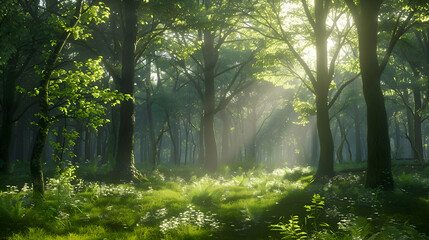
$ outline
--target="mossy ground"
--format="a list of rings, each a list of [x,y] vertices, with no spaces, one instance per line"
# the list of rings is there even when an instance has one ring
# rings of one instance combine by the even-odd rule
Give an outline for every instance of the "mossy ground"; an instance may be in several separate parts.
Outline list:
[[[328,223],[330,227],[323,230],[316,230],[309,227],[305,228],[310,238],[319,239],[367,239],[426,239],[429,234],[429,168],[424,169],[402,168],[395,169],[396,189],[392,192],[384,192],[379,189],[364,189],[364,176],[363,172],[341,173],[325,184],[312,184],[312,168],[279,168],[272,171],[264,170],[232,170],[224,168],[213,174],[207,175],[200,169],[187,167],[175,169],[166,168],[147,174],[148,181],[136,184],[122,184],[118,185],[78,179],[70,172],[50,179],[47,185],[46,199],[44,203],[36,206],[32,202],[31,191],[27,184],[23,187],[11,187],[0,193],[0,238],[5,239],[279,239],[283,236],[278,232],[270,230],[270,225],[278,223],[283,215],[286,220],[293,215],[298,215],[303,226],[306,213],[304,205],[311,203],[312,196],[316,193],[326,198],[321,221]]]

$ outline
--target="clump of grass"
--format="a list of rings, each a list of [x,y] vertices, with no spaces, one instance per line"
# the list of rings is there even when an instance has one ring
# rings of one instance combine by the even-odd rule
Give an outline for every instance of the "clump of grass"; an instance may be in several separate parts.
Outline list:
[[[163,220],[160,225],[160,231],[165,235],[174,236],[182,235],[186,236],[193,235],[201,229],[203,233],[196,233],[202,236],[207,234],[207,233],[220,230],[221,224],[216,218],[216,214],[209,212],[205,213],[201,211],[196,209],[193,205],[188,205],[186,211],[179,213],[178,217],[174,216]]]
[[[313,170],[309,167],[295,167],[291,169],[289,168],[285,168],[285,171],[284,178],[290,181],[298,181],[300,178],[312,175],[313,174]]]
[[[271,231],[277,231],[283,236],[282,239],[307,239],[309,235],[315,232],[319,232],[330,226],[321,220],[324,209],[325,202],[323,197],[318,194],[314,194],[311,201],[311,205],[303,205],[307,213],[302,224],[298,215],[294,215],[286,222],[280,222],[276,224],[270,225]]]
[[[269,234],[268,226],[277,223],[279,215],[296,215],[305,217],[308,213],[302,207],[314,193],[326,196],[324,214],[327,223],[331,226],[329,231],[313,231],[310,236],[315,239],[347,239],[347,235],[365,239],[372,237],[419,239],[420,233],[429,228],[425,219],[429,213],[429,196],[416,192],[412,189],[425,189],[427,178],[424,173],[412,171],[398,176],[396,180],[399,189],[391,193],[385,193],[376,189],[366,189],[363,184],[364,180],[363,175],[354,173],[340,174],[324,184],[309,184],[312,180],[312,170],[308,168],[280,168],[270,171],[259,169],[247,171],[230,169],[224,174],[219,172],[209,175],[188,167],[179,169],[164,169],[147,174],[149,181],[135,184],[122,184],[118,185],[83,181],[67,171],[49,180],[45,202],[37,207],[32,205],[31,190],[28,186],[20,190],[15,187],[0,193],[0,223],[5,232],[1,231],[0,238],[23,239],[182,239],[236,239],[245,237],[251,239],[265,239]],[[405,225],[400,222],[411,222]]]
[[[203,207],[207,208],[211,208],[217,206],[221,201],[225,199],[225,188],[220,180],[211,178],[207,175],[197,181],[194,181],[186,190],[188,198],[194,204]]]
[[[404,172],[396,178],[398,187],[404,191],[413,195],[415,195],[421,197],[427,197],[427,193],[429,192],[429,178],[425,177],[423,174],[415,173],[406,173]]]

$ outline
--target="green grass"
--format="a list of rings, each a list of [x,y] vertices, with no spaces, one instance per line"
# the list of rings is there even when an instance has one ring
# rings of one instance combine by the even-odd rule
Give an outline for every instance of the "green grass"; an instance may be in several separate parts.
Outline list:
[[[429,232],[429,178],[428,169],[405,169],[400,173],[395,171],[396,191],[386,193],[378,190],[364,189],[364,173],[342,173],[324,184],[312,182],[314,171],[308,168],[281,168],[270,171],[260,169],[247,171],[224,169],[209,176],[199,169],[187,167],[178,169],[163,168],[159,171],[147,174],[148,182],[118,185],[87,181],[74,177],[72,171],[49,180],[46,200],[42,205],[34,206],[30,188],[21,184],[22,188],[10,187],[0,193],[0,239],[255,239],[281,239],[281,234],[276,231],[271,231],[269,226],[286,220],[293,216],[298,216],[299,224],[305,225],[303,220],[307,215],[304,205],[310,205],[314,193],[326,197],[321,221],[330,224],[328,229],[316,231],[310,227],[305,227],[309,237],[315,239],[350,239],[350,236],[365,239],[426,239]]]

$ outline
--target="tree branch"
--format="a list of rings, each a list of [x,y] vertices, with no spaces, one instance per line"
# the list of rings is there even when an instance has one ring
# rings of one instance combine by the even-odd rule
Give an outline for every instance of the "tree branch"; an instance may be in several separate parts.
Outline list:
[[[338,98],[341,93],[344,89],[344,88],[354,81],[360,74],[359,72],[358,74],[354,76],[354,77],[342,84],[335,94],[333,98],[331,100],[328,105],[328,108],[331,108],[335,102]]]
[[[307,4],[306,0],[301,0],[302,4],[304,8],[305,13],[309,22],[313,29],[313,31],[316,31],[316,28],[315,21],[311,14],[309,10],[308,4]]]

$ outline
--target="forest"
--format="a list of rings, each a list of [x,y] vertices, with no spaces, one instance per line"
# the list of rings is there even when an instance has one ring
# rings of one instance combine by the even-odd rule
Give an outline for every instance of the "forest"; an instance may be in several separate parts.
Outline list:
[[[1,0],[0,9],[0,239],[137,239],[345,239],[429,239],[429,0]]]

